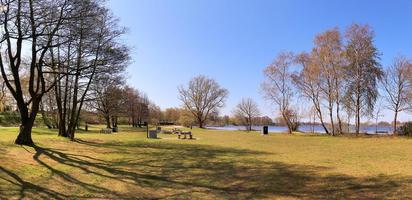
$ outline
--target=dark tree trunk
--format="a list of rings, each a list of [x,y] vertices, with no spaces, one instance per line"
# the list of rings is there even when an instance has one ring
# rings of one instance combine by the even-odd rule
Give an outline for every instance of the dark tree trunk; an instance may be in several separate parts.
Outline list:
[[[203,127],[204,125],[204,124],[203,120],[199,117],[198,118],[198,122],[199,128],[205,128]]]
[[[32,139],[32,128],[34,123],[34,119],[33,119],[27,118],[29,119],[22,119],[22,123],[20,126],[20,128],[18,136],[16,140],[15,139],[15,144],[22,145],[33,146],[34,144],[33,140]]]
[[[358,98],[356,108],[356,120],[355,124],[356,128],[356,135],[359,135],[360,131],[360,101],[358,96]]]
[[[106,123],[106,128],[111,128],[110,119],[110,117],[106,115],[105,117]]]
[[[68,136],[66,128],[66,124],[65,117],[63,116],[61,116],[59,122],[59,136],[65,137],[69,137]]]

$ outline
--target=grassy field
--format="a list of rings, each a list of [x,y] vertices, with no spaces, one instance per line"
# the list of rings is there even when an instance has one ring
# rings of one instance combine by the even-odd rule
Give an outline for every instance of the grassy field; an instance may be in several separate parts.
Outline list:
[[[57,137],[55,131],[44,129],[35,129],[33,138],[38,146],[33,148],[17,146],[13,144],[18,128],[0,128],[0,199],[83,199],[87,198],[100,199],[373,199],[407,199],[412,197],[412,140],[407,138],[358,138],[272,134],[268,136],[262,136],[257,133],[248,133],[237,131],[194,130],[195,140],[178,140],[176,135],[160,134],[161,139],[146,139],[145,134],[141,129],[122,128],[119,134],[104,135],[93,132],[78,134],[76,143]]]

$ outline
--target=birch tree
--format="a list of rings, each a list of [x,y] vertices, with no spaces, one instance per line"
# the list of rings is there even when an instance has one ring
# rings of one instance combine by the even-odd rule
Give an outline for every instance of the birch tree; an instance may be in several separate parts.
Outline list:
[[[360,120],[363,115],[371,115],[373,111],[376,100],[378,96],[378,81],[382,76],[382,71],[380,63],[379,64],[380,55],[374,43],[374,31],[367,25],[352,24],[347,30],[346,33],[347,44],[345,53],[347,57],[348,61],[345,74],[347,74],[346,79],[346,98],[350,100],[347,102],[354,102],[355,126],[355,131],[358,136],[360,130]]]
[[[330,134],[329,130],[325,124],[322,109],[321,100],[322,102],[321,95],[321,86],[322,78],[320,75],[320,66],[314,63],[312,57],[313,55],[305,53],[302,53],[295,57],[295,61],[302,66],[301,71],[292,75],[292,79],[294,83],[299,90],[302,96],[308,99],[312,104],[315,111],[316,115],[320,122],[326,134]]]
[[[401,56],[397,56],[394,61],[393,64],[387,67],[381,82],[384,93],[384,98],[387,103],[387,108],[394,112],[393,125],[393,132],[396,136],[397,132],[397,127],[398,113],[412,109],[411,102],[412,104],[412,85],[411,81],[412,71],[412,63],[408,58]]]
[[[294,59],[293,53],[289,52],[280,52],[274,60],[269,66],[264,69],[265,80],[262,85],[262,89],[264,93],[264,97],[270,101],[278,107],[278,110],[288,128],[288,133],[292,135],[292,132],[296,130],[297,126],[297,118],[295,110],[291,106],[292,99],[294,96],[294,85],[292,81],[292,67]]]
[[[327,103],[327,107],[331,126],[331,135],[335,135],[335,123],[334,119],[336,115],[337,122],[338,128],[337,126],[338,133],[342,133],[342,125],[340,113],[341,108],[340,107],[343,76],[344,58],[344,49],[342,44],[339,30],[337,28],[328,30],[316,36],[314,41],[315,45],[312,51],[312,56],[314,64],[319,66],[320,70],[318,71],[321,78],[321,82],[320,87],[322,96]]]

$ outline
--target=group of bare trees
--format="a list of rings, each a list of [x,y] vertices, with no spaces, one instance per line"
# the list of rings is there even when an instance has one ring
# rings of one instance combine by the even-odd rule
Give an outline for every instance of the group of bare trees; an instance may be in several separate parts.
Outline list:
[[[320,123],[327,134],[334,135],[350,131],[351,117],[355,118],[355,133],[360,134],[361,117],[369,117],[373,115],[380,88],[382,88],[381,94],[386,100],[387,107],[394,111],[394,132],[396,133],[396,123],[398,113],[405,110],[410,110],[412,101],[411,74],[411,61],[404,57],[397,57],[393,64],[384,71],[380,63],[380,54],[374,43],[374,32],[368,25],[352,24],[345,32],[343,36],[337,28],[331,29],[317,35],[314,40],[314,46],[309,53],[294,54],[290,52],[282,52],[275,58],[274,62],[265,69],[264,74],[266,79],[262,86],[266,98],[272,101],[278,106],[280,113],[288,125],[290,134],[293,130],[290,113],[296,112],[296,104],[291,103],[295,101],[298,93],[309,101]],[[343,122],[343,113],[349,121]],[[344,124],[349,129],[344,130]]]
[[[92,111],[97,111],[105,120],[107,128],[112,128],[116,131],[118,124],[118,118],[126,118],[129,125],[136,127],[140,127],[146,123],[151,123],[156,124],[159,118],[158,115],[160,108],[150,101],[146,94],[126,85],[126,87],[119,79],[106,87],[99,89],[99,87],[103,85],[96,82],[96,88],[91,93],[94,98],[95,99],[88,104],[88,108]],[[106,81],[109,79],[103,79]]]
[[[124,33],[124,29],[118,26],[116,18],[112,16],[108,9],[104,7],[104,2],[97,0],[5,0],[0,2],[0,26],[1,30],[0,51],[0,67],[3,80],[15,102],[21,118],[21,125],[19,134],[16,140],[16,144],[33,145],[31,134],[34,121],[39,111],[47,109],[56,113],[59,135],[73,139],[80,115],[87,101],[99,98],[97,93],[93,93],[94,97],[89,95],[91,90],[103,92],[113,92],[111,87],[107,87],[102,90],[95,88],[98,82],[103,84],[103,80],[123,71],[129,59],[129,52],[127,47],[119,42],[119,37]]]

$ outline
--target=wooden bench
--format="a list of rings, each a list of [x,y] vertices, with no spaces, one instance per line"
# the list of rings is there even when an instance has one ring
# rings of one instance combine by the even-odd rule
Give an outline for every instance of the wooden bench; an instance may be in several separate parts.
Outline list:
[[[193,139],[192,132],[190,131],[186,132],[180,131],[182,132],[178,133],[178,139],[187,139],[187,134],[189,137],[189,139]],[[181,138],[182,134],[184,136],[185,137]]]
[[[112,129],[106,128],[104,128],[100,130],[100,133],[105,134],[111,134],[112,133]]]

